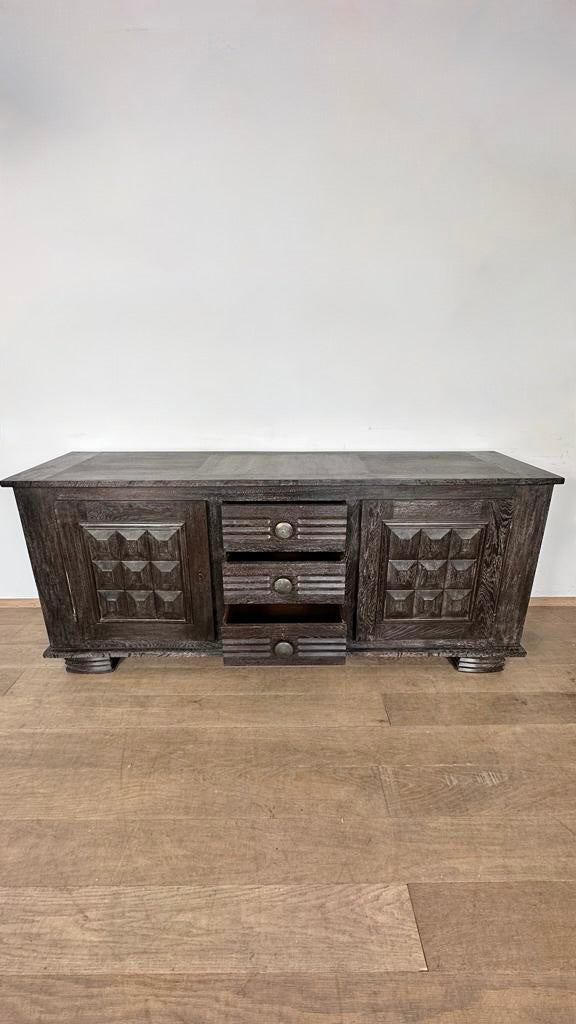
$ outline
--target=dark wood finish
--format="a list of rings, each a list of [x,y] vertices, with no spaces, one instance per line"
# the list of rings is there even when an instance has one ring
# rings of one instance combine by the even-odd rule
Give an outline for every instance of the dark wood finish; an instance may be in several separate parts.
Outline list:
[[[494,638],[504,644],[520,643],[524,623],[553,490],[553,486],[548,484],[544,486],[525,486],[515,488],[514,513],[511,523],[506,554],[506,570],[502,578],[498,604],[498,615],[494,625]]]
[[[26,486],[40,483],[44,486],[135,486],[146,485],[156,487],[179,484],[260,486],[265,483],[293,485],[299,484],[318,485],[373,483],[377,485],[395,484],[408,485],[487,483],[563,483],[563,478],[547,471],[518,461],[496,452],[248,452],[83,452],[71,453],[10,477],[3,482],[5,486]]]
[[[222,506],[222,526],[224,550],[231,552],[273,552],[279,555],[287,551],[303,552],[344,551],[346,539],[347,509],[345,504],[331,504],[311,503],[304,505],[293,503],[266,504],[262,503],[235,504],[224,502]],[[283,525],[292,531],[290,536],[277,536],[274,530]]]
[[[83,655],[69,656],[65,658],[65,663],[67,672],[81,674],[104,673],[114,671],[118,664],[119,659],[111,657],[105,654],[89,654]]]
[[[338,621],[279,622],[233,623],[225,621],[222,628],[222,644],[225,664],[235,665],[248,664],[291,664],[295,665],[334,664],[343,663],[346,656],[346,623],[339,617]]]
[[[283,603],[295,601],[313,603],[344,603],[346,570],[345,562],[341,560],[333,562],[317,561],[225,562],[223,569],[223,590],[225,602],[234,603]],[[274,589],[279,580],[286,580],[285,589]]]
[[[501,671],[504,667],[505,659],[498,656],[484,656],[480,655],[474,656],[469,656],[463,655],[453,659],[454,666],[458,671],[471,673],[492,672]]]
[[[521,635],[553,486],[563,478],[493,452],[403,453],[345,453],[135,452],[131,453],[72,453],[2,481],[15,490],[50,642],[47,656],[68,658],[70,671],[102,671],[106,661],[132,654],[225,654],[227,663],[310,664],[341,661],[346,651],[389,657],[407,653],[452,657],[461,672],[495,672],[507,657],[522,656]],[[284,623],[269,610],[293,607]],[[275,652],[276,644],[294,644],[290,654]]]
[[[400,640],[472,640],[489,638],[493,628],[508,532],[514,509],[513,500],[493,501],[476,500],[464,501],[457,499],[443,500],[364,502],[360,555],[360,578],[357,637],[361,640],[387,642],[393,646]]]
[[[61,532],[61,547],[77,620],[86,645],[140,640],[169,646],[171,640],[209,640],[212,636],[212,604],[206,506],[204,502],[148,500],[112,501],[56,501],[56,512]]]

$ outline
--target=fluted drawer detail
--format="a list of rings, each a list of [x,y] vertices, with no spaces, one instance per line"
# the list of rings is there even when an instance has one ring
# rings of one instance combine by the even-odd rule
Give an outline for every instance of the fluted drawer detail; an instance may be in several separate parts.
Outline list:
[[[303,505],[294,503],[276,504],[254,503],[238,504],[224,503],[222,509],[222,524],[224,549],[230,551],[343,551],[345,547],[347,526],[347,508],[345,503],[322,504],[318,503]],[[276,536],[275,527],[279,524],[289,524],[294,532],[288,537]]]
[[[254,603],[263,602],[283,603],[296,601],[314,603],[325,603],[344,604],[345,590],[345,562],[284,562],[280,561],[271,563],[262,562],[244,563],[225,563],[223,570],[224,599],[228,603]],[[289,580],[293,587],[290,591],[277,593],[273,587],[278,578]]]
[[[222,645],[225,664],[333,664],[345,662],[346,652],[346,627],[344,622],[332,623],[291,623],[223,624]],[[288,656],[282,656],[276,653],[275,647],[282,642],[290,644],[294,652]]]

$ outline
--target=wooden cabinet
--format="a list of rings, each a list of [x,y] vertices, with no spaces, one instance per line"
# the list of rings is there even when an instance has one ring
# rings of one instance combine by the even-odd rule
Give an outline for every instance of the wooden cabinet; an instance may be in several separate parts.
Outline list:
[[[563,478],[492,452],[408,453],[273,453],[146,452],[140,453],[71,453],[2,481],[14,488],[50,640],[47,657],[64,657],[70,671],[108,671],[129,654],[223,654],[227,664],[335,664],[358,652],[384,658],[419,654],[449,656],[462,671],[491,671],[501,668],[506,657],[522,656],[521,635],[553,486]]]

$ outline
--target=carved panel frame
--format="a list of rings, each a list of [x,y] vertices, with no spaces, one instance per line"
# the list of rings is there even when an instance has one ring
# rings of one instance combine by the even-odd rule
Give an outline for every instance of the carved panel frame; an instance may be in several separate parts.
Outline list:
[[[363,503],[356,638],[361,641],[445,641],[490,639],[493,634],[506,547],[514,509],[514,499],[486,500],[441,499],[437,500],[409,500],[369,501]],[[454,545],[454,538],[465,537],[471,531],[475,541],[466,559],[450,557],[462,553]],[[468,586],[452,588],[448,584],[460,570]],[[425,585],[427,576],[435,584],[429,588]],[[461,615],[450,613],[458,610],[458,600],[461,604]]]
[[[122,501],[62,500],[55,503],[69,590],[82,639],[88,645],[144,640],[162,647],[177,639],[208,640],[214,637],[206,502],[200,501]]]

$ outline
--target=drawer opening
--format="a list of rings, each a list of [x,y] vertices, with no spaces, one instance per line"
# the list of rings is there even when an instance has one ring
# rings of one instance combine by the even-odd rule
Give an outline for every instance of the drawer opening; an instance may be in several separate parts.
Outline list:
[[[345,561],[344,554],[340,552],[305,552],[291,551],[253,552],[240,551],[236,552],[227,552],[226,561],[237,563],[260,562],[269,562],[273,563],[284,562],[332,562],[336,563]]]
[[[224,621],[228,624],[252,624],[313,623],[339,623],[343,622],[341,606],[329,604],[317,604],[313,605],[297,603],[291,604],[269,604],[229,605],[225,612]]]

